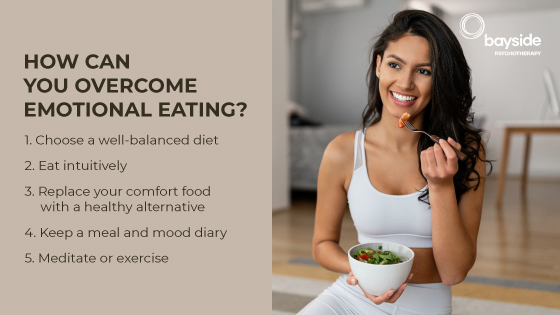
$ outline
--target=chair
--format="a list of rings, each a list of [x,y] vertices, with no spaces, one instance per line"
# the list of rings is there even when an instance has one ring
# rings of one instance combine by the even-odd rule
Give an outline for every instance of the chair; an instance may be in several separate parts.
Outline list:
[[[531,142],[532,135],[536,133],[560,133],[560,107],[552,79],[552,75],[548,69],[544,69],[543,74],[545,85],[547,92],[548,105],[552,108],[555,120],[543,120],[544,116],[540,117],[541,120],[531,121],[500,121],[496,123],[504,129],[501,156],[501,162],[498,182],[497,201],[497,207],[501,209],[506,175],[510,141],[511,136],[515,133],[521,133],[525,134],[525,143],[523,163],[522,182],[521,188],[524,193],[526,186],[528,165]],[[545,99],[545,105],[547,105]],[[545,109],[545,113],[548,106]]]

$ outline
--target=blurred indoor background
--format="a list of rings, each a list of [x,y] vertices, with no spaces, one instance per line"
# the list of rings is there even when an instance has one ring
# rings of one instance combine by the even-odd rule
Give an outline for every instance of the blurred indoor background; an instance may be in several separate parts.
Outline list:
[[[459,39],[472,72],[472,88],[474,97],[475,125],[486,130],[487,157],[496,162],[486,184],[482,223],[479,234],[477,262],[464,282],[453,287],[454,314],[560,314],[560,230],[556,224],[560,223],[560,109],[558,105],[560,70],[560,0],[513,0],[483,1],[425,0],[421,1],[381,0],[272,0],[273,96],[273,121],[272,280],[273,314],[294,314],[339,276],[322,268],[312,260],[311,253],[317,175],[323,152],[329,142],[341,133],[358,130],[367,98],[366,74],[369,66],[369,51],[373,38],[388,24],[392,15],[405,8],[416,8],[434,13],[445,21]],[[484,26],[483,36],[469,40],[460,34],[461,19],[468,13],[475,13],[482,17]],[[530,35],[541,39],[540,46],[506,47],[487,46],[485,36],[495,38],[526,37]],[[341,246],[346,250],[358,240],[352,221],[348,212],[343,223]],[[538,51],[539,55],[523,56],[499,55],[495,51],[515,51]],[[481,22],[474,18],[465,21],[465,29],[472,34],[481,28]]]

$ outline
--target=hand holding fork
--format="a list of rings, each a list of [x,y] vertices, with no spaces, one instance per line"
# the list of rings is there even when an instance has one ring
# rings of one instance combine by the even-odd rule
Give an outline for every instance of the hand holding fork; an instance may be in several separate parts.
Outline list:
[[[435,135],[431,135],[414,127],[408,120],[404,120],[404,122],[401,118],[400,120],[408,130],[415,132],[420,132],[430,137],[430,139],[436,143],[440,143],[441,139],[437,136]],[[466,159],[466,155],[460,151],[460,146],[459,144],[459,149],[454,146],[450,146],[455,152],[460,160],[463,161]],[[454,142],[453,140],[453,144],[456,144],[455,140]]]

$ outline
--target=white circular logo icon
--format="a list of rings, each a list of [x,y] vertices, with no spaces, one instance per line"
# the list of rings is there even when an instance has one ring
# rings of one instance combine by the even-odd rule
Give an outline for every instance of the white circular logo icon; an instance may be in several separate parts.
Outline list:
[[[463,37],[467,38],[468,39],[474,39],[478,37],[483,33],[485,25],[483,20],[482,17],[477,14],[473,13],[469,13],[462,17],[461,21],[460,22],[460,31]],[[475,32],[471,33],[466,30],[466,25],[467,21],[472,18],[474,18],[478,20],[480,24],[480,28]]]

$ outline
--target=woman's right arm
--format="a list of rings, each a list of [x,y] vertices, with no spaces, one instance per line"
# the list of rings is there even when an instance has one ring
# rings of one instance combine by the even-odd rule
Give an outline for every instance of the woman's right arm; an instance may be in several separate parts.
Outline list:
[[[329,270],[342,273],[349,273],[347,284],[356,285],[357,281],[351,272],[347,254],[339,245],[343,216],[347,206],[347,190],[353,169],[353,132],[336,137],[328,146],[324,153],[319,172],[317,194],[317,203],[313,241],[313,257],[320,265]],[[364,295],[374,303],[378,305],[382,303],[393,303],[401,296],[412,276],[411,273],[406,281],[396,291],[390,290],[379,296],[371,295],[364,291]]]
[[[346,182],[350,180],[353,166],[353,143],[354,133],[348,133],[339,136],[329,143],[324,153],[320,167],[318,178],[317,201],[313,239],[313,257],[320,265],[329,270],[342,273],[348,273],[351,271],[347,254],[339,245],[341,230],[341,226],[344,214],[347,207],[347,199]]]

